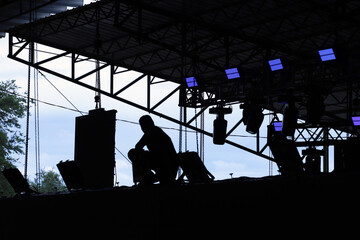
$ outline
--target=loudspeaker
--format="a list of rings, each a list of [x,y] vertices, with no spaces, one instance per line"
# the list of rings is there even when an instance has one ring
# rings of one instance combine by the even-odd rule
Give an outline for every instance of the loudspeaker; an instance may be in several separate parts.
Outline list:
[[[16,193],[21,194],[26,194],[33,193],[34,191],[30,189],[28,182],[26,180],[21,173],[17,168],[7,168],[9,169],[4,169],[2,172],[5,177],[13,188]]]
[[[294,141],[286,139],[284,136],[277,136],[268,143],[279,169],[279,172],[283,175],[301,175],[304,171],[304,167],[301,158]]]
[[[82,176],[79,168],[76,162],[68,160],[64,162],[62,160],[61,162],[57,164],[57,167],[65,183],[65,184],[69,191],[77,189],[85,188],[82,180]]]
[[[85,188],[96,189],[100,188],[113,187],[115,160],[115,136],[116,114],[116,110],[106,111],[103,109],[90,110],[89,115],[81,116],[76,118],[75,141],[75,154],[74,159],[80,170]]]
[[[212,182],[215,178],[207,169],[197,153],[198,152],[187,152],[189,151],[182,153],[178,153],[178,158],[179,164],[183,171],[183,173],[179,178],[177,181],[182,181],[184,177],[185,176],[186,176],[190,183],[208,183]]]

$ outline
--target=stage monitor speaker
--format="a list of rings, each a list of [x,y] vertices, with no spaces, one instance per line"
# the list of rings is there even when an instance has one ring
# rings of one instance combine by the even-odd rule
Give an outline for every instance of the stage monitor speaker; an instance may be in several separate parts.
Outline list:
[[[11,186],[13,187],[14,191],[18,194],[26,194],[33,193],[34,191],[30,189],[29,185],[27,181],[23,176],[20,171],[16,168],[7,168],[9,169],[4,169],[2,172],[5,177],[8,181]]]
[[[75,154],[74,158],[80,170],[85,188],[96,189],[109,187],[113,187],[115,160],[115,136],[116,114],[116,110],[106,111],[103,109],[90,110],[89,115],[81,116],[76,118],[75,143]]]
[[[79,168],[76,162],[68,160],[64,162],[62,161],[57,164],[57,167],[64,181],[66,186],[69,191],[84,188],[84,185],[82,180],[82,176]]]
[[[298,175],[304,173],[304,167],[299,153],[294,142],[285,138],[284,136],[276,136],[268,143],[279,169],[279,170],[282,175]]]

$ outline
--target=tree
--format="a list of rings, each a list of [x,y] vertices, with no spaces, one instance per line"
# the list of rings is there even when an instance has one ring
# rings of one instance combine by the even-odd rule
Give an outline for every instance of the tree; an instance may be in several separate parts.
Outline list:
[[[14,158],[12,154],[23,154],[23,150],[22,147],[25,139],[22,133],[17,130],[21,127],[19,123],[19,119],[24,118],[26,111],[26,100],[18,95],[18,88],[15,83],[15,80],[9,80],[5,81],[1,81],[0,84],[0,196],[4,195],[8,195],[12,193],[12,189],[4,178],[1,172],[4,168],[13,167],[15,162],[19,159]]]
[[[37,180],[36,178],[34,182],[30,182],[31,187],[41,193],[57,192],[61,191],[65,191],[67,190],[59,174],[53,171],[47,171],[41,170],[39,177],[40,177],[40,189],[38,189],[36,182],[38,182],[38,178]]]

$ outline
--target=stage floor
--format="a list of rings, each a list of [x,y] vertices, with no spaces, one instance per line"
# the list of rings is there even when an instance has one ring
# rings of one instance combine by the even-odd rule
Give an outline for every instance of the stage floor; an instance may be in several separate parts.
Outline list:
[[[310,176],[290,177],[279,176],[259,178],[240,178],[217,181],[210,184],[187,184],[176,186],[165,186],[155,185],[147,187],[118,187],[107,189],[34,195],[0,199],[2,239],[12,239],[19,234],[29,236],[39,232],[45,236],[63,237],[70,236],[87,237],[100,236],[105,240],[107,235],[121,239],[195,239],[195,237],[217,239],[228,237],[244,237],[250,234],[254,237],[270,233],[276,236],[280,233],[286,235],[290,232],[306,236],[312,232],[312,235],[324,226],[332,231],[341,229],[339,225],[345,225],[349,231],[351,225],[357,221],[360,199],[359,193],[360,173],[323,174]]]

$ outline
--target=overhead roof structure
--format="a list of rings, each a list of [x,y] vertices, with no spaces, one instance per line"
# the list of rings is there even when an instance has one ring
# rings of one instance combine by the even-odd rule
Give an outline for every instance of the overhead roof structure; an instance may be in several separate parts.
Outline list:
[[[179,89],[191,96],[180,102],[181,106],[205,108],[212,105],[227,104],[249,101],[255,102],[264,108],[278,112],[282,112],[283,104],[279,102],[278,97],[291,98],[295,103],[303,120],[307,117],[306,105],[310,104],[309,96],[314,89],[324,99],[325,111],[320,124],[350,124],[351,116],[358,108],[360,61],[360,28],[358,24],[360,20],[360,1],[329,1],[309,0],[305,1],[259,0],[244,1],[236,0],[103,0],[13,28],[9,31],[12,37],[42,44],[64,51],[63,56],[67,55],[75,57],[81,56],[102,61],[106,66],[121,67],[180,84]],[[16,58],[23,46],[18,51],[10,50],[9,57],[41,69],[41,65]],[[231,68],[238,68],[240,78],[228,79],[225,70]],[[322,61],[321,50],[333,51],[335,57],[326,61]],[[195,77],[196,81],[192,88],[185,85],[188,77]],[[108,94],[115,97],[121,90],[112,89]],[[81,84],[73,75],[67,79]],[[272,69],[271,63],[281,64]]]
[[[39,0],[35,1],[31,0],[0,0],[0,38],[4,36],[5,32],[6,32],[11,28],[15,26],[30,22],[31,17],[33,21],[47,16],[61,12],[66,11],[68,7],[77,7],[83,5],[83,0]]]

